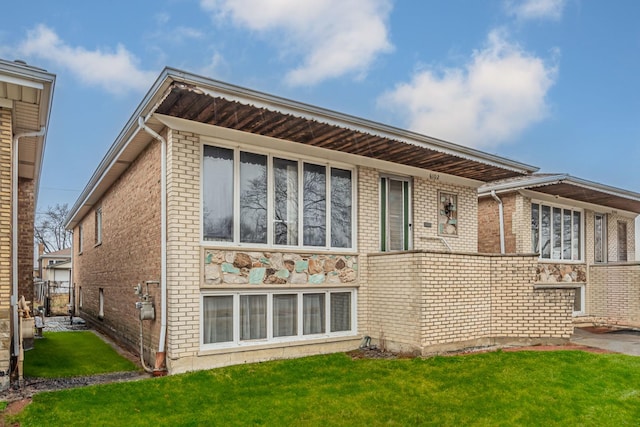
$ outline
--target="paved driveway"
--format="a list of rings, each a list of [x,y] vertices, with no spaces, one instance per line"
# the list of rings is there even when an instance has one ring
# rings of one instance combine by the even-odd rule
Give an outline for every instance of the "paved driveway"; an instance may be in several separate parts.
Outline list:
[[[619,353],[631,355],[640,356],[640,331],[630,330],[623,330],[604,333],[594,333],[584,329],[575,328],[574,333],[571,338],[571,342],[576,344],[599,348]]]

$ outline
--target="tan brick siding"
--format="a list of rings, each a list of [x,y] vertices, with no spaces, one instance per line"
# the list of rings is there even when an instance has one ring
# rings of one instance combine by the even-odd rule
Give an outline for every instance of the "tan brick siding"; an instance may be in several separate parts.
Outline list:
[[[10,298],[11,294],[11,228],[12,224],[11,215],[11,163],[12,126],[10,110],[0,108],[0,390],[6,389],[9,385],[10,352],[11,342]]]
[[[154,141],[137,158],[81,221],[83,232],[82,254],[78,253],[78,227],[74,228],[73,281],[76,288],[81,287],[83,302],[80,315],[137,353],[139,349],[139,314],[134,304],[138,299],[133,289],[136,284],[160,279],[160,144]],[[144,339],[146,358],[149,363],[153,361],[158,342],[160,309],[159,285],[150,285],[149,290],[156,306],[156,320],[144,322]],[[102,244],[95,245],[95,211],[98,207],[102,209]],[[99,320],[99,291],[102,287],[104,291],[104,318]]]
[[[440,239],[444,238],[454,252],[478,252],[478,227],[477,223],[478,213],[478,205],[477,192],[476,188],[457,186],[438,181],[433,181],[420,178],[414,178],[413,223],[413,249],[420,250],[448,250],[447,246]],[[458,236],[438,236],[438,195],[439,191],[457,195],[458,206],[457,211]],[[431,227],[425,227],[425,223],[430,223]]]
[[[18,220],[19,238],[18,247],[18,297],[24,296],[27,301],[31,302],[31,308],[33,309],[34,290],[33,281],[34,255],[34,233],[35,203],[34,184],[33,180],[20,178],[18,184]]]
[[[573,330],[571,315],[574,295],[574,289],[538,289],[534,288],[536,256],[491,256],[416,252],[411,253],[370,256],[368,292],[371,309],[368,324],[362,330],[391,348],[403,350],[417,350],[424,354],[434,351],[457,349],[475,345],[486,345],[493,342],[552,342],[568,340]],[[415,323],[416,318],[420,318],[419,327]]]
[[[199,350],[200,318],[200,184],[201,146],[198,136],[191,133],[173,131],[169,131],[168,143],[167,184],[167,223],[168,231],[167,256],[168,316],[167,347],[168,365],[171,371],[171,364],[177,359],[196,355]]]
[[[587,295],[587,314],[595,323],[621,325],[640,327],[640,263],[626,263],[614,265],[593,265],[589,267],[590,279],[586,289]]]

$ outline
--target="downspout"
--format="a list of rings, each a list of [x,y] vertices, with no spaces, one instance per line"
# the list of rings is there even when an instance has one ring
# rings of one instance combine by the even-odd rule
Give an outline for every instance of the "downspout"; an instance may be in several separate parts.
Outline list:
[[[13,152],[12,163],[12,258],[12,293],[10,302],[13,307],[12,311],[14,328],[13,333],[13,356],[20,356],[20,350],[18,304],[18,242],[19,238],[18,225],[18,164],[18,144],[20,139],[26,137],[35,137],[45,135],[45,127],[42,127],[39,131],[35,131],[19,133],[14,135],[12,147]],[[22,381],[21,374],[22,371],[19,366],[20,377],[18,381]],[[19,365],[22,362],[18,361]]]
[[[166,190],[167,186],[166,179],[166,168],[167,170],[166,158],[167,142],[162,136],[146,125],[146,119],[139,117],[138,122],[139,127],[161,143],[161,275],[160,279],[161,297],[161,324],[158,351],[156,355],[156,359],[154,371],[159,373],[167,368],[162,369],[163,363],[166,367],[166,356],[165,347],[167,323],[167,285],[166,274],[167,270],[166,253],[167,252],[166,209],[167,204],[166,197]]]
[[[501,199],[497,195],[495,190],[491,190],[491,195],[498,204],[499,210],[499,218],[500,240],[500,248],[501,254],[505,254],[505,249],[504,226],[504,218],[503,203]]]

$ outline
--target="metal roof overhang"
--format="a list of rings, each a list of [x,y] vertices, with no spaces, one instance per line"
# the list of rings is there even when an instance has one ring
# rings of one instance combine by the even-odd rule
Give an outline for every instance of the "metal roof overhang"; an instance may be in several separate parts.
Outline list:
[[[529,190],[558,198],[562,198],[592,205],[596,205],[637,214],[640,214],[640,194],[633,192],[592,182],[567,175],[558,175],[538,176],[534,175],[520,180],[516,179],[510,182],[491,184],[480,187],[479,194],[482,197],[490,195],[491,190],[502,193],[519,190]]]
[[[42,165],[52,103],[55,80],[55,75],[38,68],[17,62],[0,60],[0,107],[12,109],[12,128],[14,136],[25,132],[35,132],[45,128],[45,134],[41,136],[21,138],[18,147],[18,176],[35,180],[36,201],[38,191],[40,174]]]
[[[535,167],[451,143],[393,127],[228,84],[170,68],[165,68],[116,139],[71,210],[65,225],[72,230],[104,193],[152,139],[138,128],[137,121],[140,116],[146,119],[147,125],[158,133],[165,126],[154,117],[154,113],[190,121],[356,155],[396,163],[482,182],[527,175],[536,171]]]
[[[281,105],[274,106],[272,102],[241,101],[236,97],[228,96],[224,93],[210,91],[194,85],[174,84],[156,110],[157,113],[197,122],[322,148],[385,161],[484,182],[525,175],[538,169],[530,166],[410,132],[324,110],[306,111]]]

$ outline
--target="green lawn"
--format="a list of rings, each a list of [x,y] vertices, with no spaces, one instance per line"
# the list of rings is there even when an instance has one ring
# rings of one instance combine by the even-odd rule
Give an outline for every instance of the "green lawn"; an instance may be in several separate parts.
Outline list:
[[[44,339],[35,340],[35,349],[25,352],[24,371],[24,377],[55,378],[91,375],[113,372],[130,371],[138,369],[135,364],[121,356],[110,346],[93,333],[88,331],[79,331],[75,332],[49,332],[44,334]]]
[[[405,360],[353,360],[345,354],[341,354],[237,366],[135,382],[111,384],[39,394],[17,419],[22,427],[48,425],[81,426],[191,426],[218,425],[321,426],[342,425],[355,426],[446,425],[450,426],[543,425],[619,426],[638,425],[640,418],[640,358],[625,355],[593,354],[577,351],[551,352],[496,352],[463,356]]]

